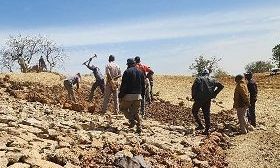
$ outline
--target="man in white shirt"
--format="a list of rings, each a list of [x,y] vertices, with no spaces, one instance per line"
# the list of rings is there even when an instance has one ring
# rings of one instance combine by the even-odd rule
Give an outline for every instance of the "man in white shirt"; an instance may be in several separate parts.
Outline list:
[[[119,87],[118,80],[121,76],[121,72],[120,68],[115,62],[115,57],[112,55],[110,55],[109,58],[109,63],[106,65],[105,70],[107,81],[106,79],[104,98],[102,112],[104,114],[106,113],[109,101],[111,94],[113,94],[114,108],[115,113],[118,114],[119,112],[119,101],[118,97]]]

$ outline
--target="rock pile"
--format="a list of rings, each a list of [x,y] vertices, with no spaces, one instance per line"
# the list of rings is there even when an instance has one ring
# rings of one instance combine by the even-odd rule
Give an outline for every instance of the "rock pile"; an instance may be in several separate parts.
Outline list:
[[[133,130],[124,125],[128,121],[122,117],[112,115],[108,121],[108,116],[99,115],[101,107],[102,97],[99,91],[97,91],[94,104],[86,101],[90,86],[84,85],[77,94],[78,104],[72,104],[66,100],[66,93],[61,85],[47,86],[32,82],[20,82],[7,80],[1,82],[0,121],[0,166],[41,167],[100,167],[105,166],[110,167],[114,167],[122,163],[128,164],[133,161],[138,160],[137,164],[148,167],[160,167],[164,166],[171,167],[204,167],[211,166],[222,167],[226,165],[224,153],[221,147],[227,147],[226,135],[214,132],[208,137],[195,134],[191,125],[192,121],[191,110],[183,106],[175,105],[158,98],[157,100],[147,107],[147,120],[144,120],[144,127],[142,135],[135,134]],[[224,111],[217,115],[213,115],[213,124],[215,129],[222,132],[227,129],[226,125],[234,120],[231,116],[232,111]]]

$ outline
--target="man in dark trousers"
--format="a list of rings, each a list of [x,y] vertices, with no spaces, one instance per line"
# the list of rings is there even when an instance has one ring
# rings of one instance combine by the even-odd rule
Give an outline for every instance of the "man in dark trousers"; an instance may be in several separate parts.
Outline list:
[[[39,60],[39,69],[43,71],[43,70],[47,70],[46,64],[43,58],[43,56],[41,56]]]
[[[153,83],[153,81],[149,79],[153,79],[152,77],[154,73],[152,69],[148,66],[144,64],[141,63],[141,60],[139,56],[136,56],[134,59],[135,63],[135,67],[141,72],[144,74],[145,79],[146,89],[152,89]],[[149,95],[152,94],[151,91],[152,90],[147,90],[147,91],[144,98],[142,99],[141,104],[141,110],[142,116],[145,116],[145,110],[146,98],[150,104],[151,102],[151,98],[153,98]],[[149,74],[149,78],[147,78],[147,74]]]
[[[99,87],[102,93],[103,94],[104,94],[104,90],[105,86],[104,78],[99,68],[94,65],[90,65],[91,62],[93,58],[90,58],[87,63],[86,65],[86,61],[83,65],[84,65],[93,72],[95,78],[95,82],[93,83],[89,97],[89,101],[90,103],[93,99],[94,95],[94,93],[97,87]]]
[[[125,117],[129,120],[129,127],[132,128],[136,125],[137,127],[136,133],[141,133],[141,120],[139,112],[140,114],[141,101],[144,97],[145,93],[145,78],[143,73],[138,70],[135,66],[134,58],[133,60],[132,58],[127,60],[127,69],[124,73],[122,77],[122,81],[121,83],[119,97],[121,101],[120,106],[120,110],[124,113]]]
[[[210,127],[210,113],[211,99],[215,98],[217,95],[224,87],[222,84],[215,80],[209,77],[209,70],[205,69],[201,75],[202,76],[197,77],[194,82],[192,86],[192,98],[194,101],[193,108],[192,106],[192,111],[195,121],[197,124],[196,130],[200,130],[204,129],[204,128],[198,115],[199,109],[202,108],[203,116],[204,114],[205,126],[205,130],[202,134],[208,135]]]
[[[76,85],[76,90],[78,91],[80,85],[81,77],[80,73],[78,73],[73,77],[71,77],[65,80],[64,81],[64,86],[68,93],[68,96],[69,100],[76,102],[76,100],[74,92],[74,85]]]
[[[253,76],[252,72],[248,72],[245,74],[245,78],[247,81],[247,87],[249,92],[250,98],[250,105],[247,115],[249,123],[253,126],[256,127],[256,121],[255,106],[257,99],[257,97],[258,91],[256,82],[253,80]]]

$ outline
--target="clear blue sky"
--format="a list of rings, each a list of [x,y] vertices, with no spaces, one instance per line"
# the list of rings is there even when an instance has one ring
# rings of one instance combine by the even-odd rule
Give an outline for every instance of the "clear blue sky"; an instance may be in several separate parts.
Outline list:
[[[99,55],[95,63],[104,68],[109,53],[115,55],[119,64],[124,70],[126,58],[140,55],[144,63],[148,64],[160,74],[189,74],[188,67],[196,57],[202,54],[208,57],[213,56],[222,57],[221,66],[227,71],[233,74],[243,72],[246,64],[252,61],[261,60],[268,60],[271,56],[271,48],[279,42],[280,12],[280,1],[264,0],[98,0],[0,0],[0,42],[2,46],[9,35],[24,34],[41,34],[49,37],[65,48],[69,58],[66,62],[65,73],[89,72],[80,64],[94,52]]]

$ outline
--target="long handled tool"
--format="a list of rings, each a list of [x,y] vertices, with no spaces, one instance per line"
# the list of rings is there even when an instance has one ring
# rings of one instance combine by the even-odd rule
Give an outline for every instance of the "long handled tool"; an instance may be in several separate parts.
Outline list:
[[[85,64],[87,63],[94,58],[97,58],[97,55],[95,53],[94,56],[90,57],[88,60],[83,63],[83,65],[87,65]]]

